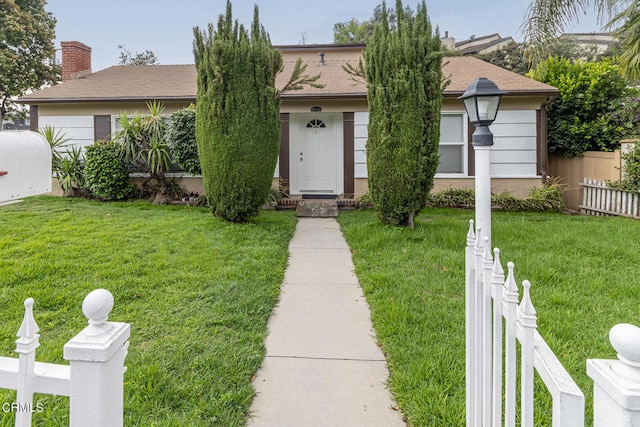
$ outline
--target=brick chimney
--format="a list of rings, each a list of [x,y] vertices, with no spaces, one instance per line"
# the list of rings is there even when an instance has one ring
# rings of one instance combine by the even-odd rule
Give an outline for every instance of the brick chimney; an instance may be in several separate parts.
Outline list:
[[[62,58],[62,62],[61,66],[62,70],[62,82],[86,76],[91,73],[91,48],[77,41],[61,41]]]

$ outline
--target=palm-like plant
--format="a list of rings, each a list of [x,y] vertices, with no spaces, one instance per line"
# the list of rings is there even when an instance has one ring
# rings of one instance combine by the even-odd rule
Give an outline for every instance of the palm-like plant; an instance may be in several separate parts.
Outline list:
[[[530,59],[535,63],[544,58],[562,30],[570,23],[578,20],[579,16],[585,14],[591,7],[596,10],[599,22],[606,23],[604,28],[612,31],[614,36],[620,38],[621,48],[620,65],[627,76],[632,79],[640,79],[640,2],[632,0],[533,0],[528,10],[527,15],[521,29],[526,42],[531,46]]]
[[[47,124],[44,128],[40,128],[37,132],[41,135],[46,139],[50,146],[52,154],[53,167],[62,160],[62,149],[66,147],[68,142],[71,138],[66,137],[66,133],[64,133],[59,129],[54,128],[56,127]]]
[[[160,103],[155,101],[147,103],[148,112],[143,115],[136,112],[132,117],[123,112],[118,118],[118,125],[119,129],[114,135],[114,139],[121,144],[121,157],[130,164],[137,166],[149,174],[149,178],[143,183],[143,187],[152,193],[163,192],[166,188],[164,172],[169,170],[171,160],[168,145],[166,139],[167,124],[163,116],[164,106]],[[148,185],[153,179],[160,185],[153,187]]]

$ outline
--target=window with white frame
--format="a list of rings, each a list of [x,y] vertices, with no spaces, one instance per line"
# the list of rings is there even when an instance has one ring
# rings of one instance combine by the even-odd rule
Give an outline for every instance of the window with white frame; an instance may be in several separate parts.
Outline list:
[[[443,112],[441,116],[440,135],[439,149],[440,161],[436,173],[441,176],[451,175],[452,176],[466,176],[467,172],[466,164],[467,164],[466,146],[467,135],[465,114],[460,112],[452,113]]]

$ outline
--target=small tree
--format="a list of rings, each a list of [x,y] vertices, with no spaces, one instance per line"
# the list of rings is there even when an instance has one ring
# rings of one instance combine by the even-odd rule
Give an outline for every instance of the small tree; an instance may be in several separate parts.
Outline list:
[[[243,26],[233,21],[231,3],[227,1],[226,14],[219,17],[217,29],[210,24],[206,33],[194,28],[194,53],[198,76],[198,85],[196,115],[196,136],[205,192],[213,214],[233,222],[241,222],[258,213],[260,208],[267,200],[279,151],[280,137],[280,92],[275,88],[276,77],[283,67],[282,55],[271,45],[268,35],[260,24],[258,9],[256,5],[250,36]],[[307,84],[314,85],[319,76],[310,77],[304,74],[306,67],[298,60],[291,77],[283,90],[296,90]]]
[[[44,10],[46,0],[15,0],[13,1],[0,1],[0,131],[2,127],[2,121],[11,108],[11,99],[24,94],[31,89],[37,89],[46,84],[52,84],[59,79],[59,67],[54,64],[53,60],[55,52],[54,42],[56,21],[52,14]]]
[[[119,65],[131,66],[148,65],[158,65],[159,63],[158,59],[154,53],[150,50],[146,50],[141,53],[136,51],[134,55],[123,45],[119,45],[118,47],[121,51],[119,55],[120,60]]]
[[[381,220],[387,224],[413,227],[415,215],[425,206],[427,196],[433,185],[433,179],[439,160],[438,151],[443,83],[441,67],[443,52],[438,34],[433,34],[424,1],[418,8],[414,19],[404,14],[401,0],[396,0],[397,30],[390,29],[386,8],[383,3],[381,24],[377,26],[365,52],[365,68],[368,87],[368,100],[370,116],[368,128],[367,159],[370,192],[374,206]]]

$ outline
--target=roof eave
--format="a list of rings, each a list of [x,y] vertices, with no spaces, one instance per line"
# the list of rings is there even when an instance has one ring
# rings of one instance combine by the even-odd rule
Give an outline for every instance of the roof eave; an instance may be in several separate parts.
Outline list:
[[[352,98],[353,99],[366,99],[368,93],[364,92],[365,93],[346,93],[324,94],[285,94],[281,95],[281,99],[331,99],[335,98],[340,99]]]
[[[23,104],[37,104],[60,103],[77,103],[100,102],[140,102],[152,100],[163,101],[176,101],[195,102],[196,98],[195,96],[177,96],[173,97],[167,96],[159,96],[157,97],[151,96],[145,97],[128,97],[106,98],[28,98],[26,99],[22,98],[15,101],[16,103]]]
[[[559,90],[554,90],[550,89],[548,90],[510,90],[505,93],[504,97],[525,96],[552,96],[561,94]],[[464,91],[444,91],[443,96],[448,98],[453,97],[459,97],[463,95]]]

